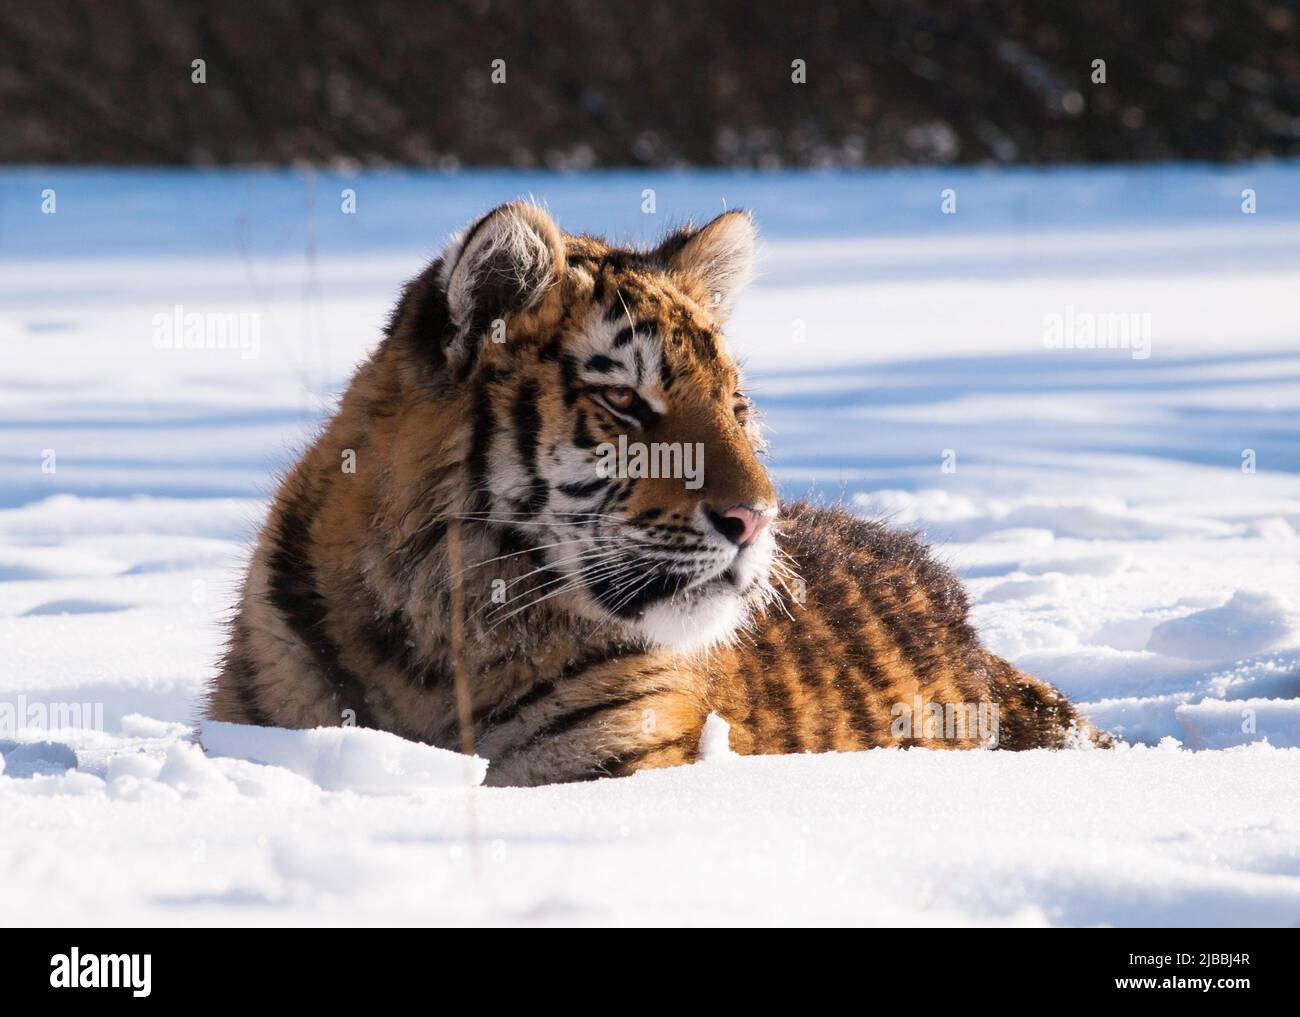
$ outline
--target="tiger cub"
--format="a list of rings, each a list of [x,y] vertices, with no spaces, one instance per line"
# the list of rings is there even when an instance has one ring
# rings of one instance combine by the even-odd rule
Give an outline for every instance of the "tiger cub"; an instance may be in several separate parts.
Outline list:
[[[508,203],[477,221],[406,288],[375,353],[357,370],[334,417],[281,484],[250,561],[222,666],[209,695],[208,715],[217,720],[295,728],[352,723],[487,757],[491,785],[529,785],[619,775],[694,761],[711,712],[729,722],[731,749],[742,754],[848,751],[887,746],[1049,748],[1104,742],[1061,694],[980,647],[959,584],[914,538],[834,509],[779,502],[760,457],[764,439],[722,329],[753,267],[756,232],[748,215],[730,211],[698,230],[682,229],[650,251],[619,249],[593,237],[564,234],[538,206]]]

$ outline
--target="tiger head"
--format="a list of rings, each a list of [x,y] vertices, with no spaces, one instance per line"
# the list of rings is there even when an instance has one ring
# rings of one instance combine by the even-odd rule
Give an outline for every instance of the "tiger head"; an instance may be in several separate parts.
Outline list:
[[[455,239],[434,268],[446,315],[438,364],[444,384],[467,399],[467,518],[498,530],[500,547],[530,555],[533,577],[516,588],[523,604],[544,599],[584,619],[614,626],[640,643],[686,653],[728,641],[774,593],[776,493],[759,456],[763,448],[759,425],[724,336],[724,325],[753,268],[756,233],[749,215],[729,211],[698,230],[681,229],[652,250],[634,251],[563,233],[543,210],[530,204],[508,204],[493,211]]]

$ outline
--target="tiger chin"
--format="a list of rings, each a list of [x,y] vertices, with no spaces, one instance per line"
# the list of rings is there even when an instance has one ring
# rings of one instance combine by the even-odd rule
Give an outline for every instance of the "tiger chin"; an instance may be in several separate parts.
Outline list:
[[[729,722],[731,749],[740,754],[852,751],[880,747],[1031,749],[1107,744],[1060,693],[980,647],[959,582],[914,537],[836,509],[779,502],[765,467],[760,422],[731,353],[725,324],[752,272],[757,232],[747,214],[729,211],[700,229],[679,229],[651,250],[633,250],[562,232],[542,208],[516,203],[499,207],[462,232],[404,291],[376,350],[353,376],[336,414],[283,480],[251,556],[221,667],[209,691],[207,715],[214,720],[298,728],[356,723],[449,749],[469,744],[489,761],[488,784],[525,785],[589,779],[693,762],[710,713]],[[642,459],[632,467],[608,452],[635,447]]]

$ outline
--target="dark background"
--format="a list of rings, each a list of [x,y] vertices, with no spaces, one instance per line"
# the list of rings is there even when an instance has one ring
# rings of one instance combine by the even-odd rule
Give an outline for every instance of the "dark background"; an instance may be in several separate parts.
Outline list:
[[[0,7],[0,162],[119,164],[322,164],[545,167],[717,165],[745,166],[1128,161],[1180,159],[1233,160],[1300,154],[1300,4],[1293,0],[987,0],[877,0],[855,4],[697,0],[635,3],[388,0],[239,3],[149,0],[6,0]],[[807,84],[791,83],[791,60],[807,61]],[[1106,60],[1107,84],[1090,83],[1092,60]],[[507,83],[490,83],[491,61],[506,60]],[[207,84],[191,83],[191,61],[206,60]]]

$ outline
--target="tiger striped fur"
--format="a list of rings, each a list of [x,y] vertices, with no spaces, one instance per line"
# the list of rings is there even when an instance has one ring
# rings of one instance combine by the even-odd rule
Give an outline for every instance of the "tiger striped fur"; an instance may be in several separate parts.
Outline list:
[[[1061,694],[982,649],[967,620],[967,604],[957,580],[912,537],[833,509],[778,502],[763,464],[761,431],[722,332],[727,316],[751,272],[756,232],[747,214],[728,212],[700,230],[680,230],[651,251],[632,251],[562,232],[541,208],[513,203],[484,216],[406,288],[378,350],[356,371],[337,412],[282,483],[252,555],[222,666],[209,695],[210,718],[291,728],[353,723],[459,749],[455,670],[465,675],[473,747],[490,761],[489,784],[528,785],[615,775],[694,761],[705,719],[714,711],[730,723],[732,749],[744,754],[859,750],[879,746],[971,748],[993,740],[959,718],[974,703],[997,708],[996,746],[1017,749],[1102,741]],[[598,457],[620,438],[703,450],[702,483],[598,470]],[[912,727],[898,723],[915,704],[921,711]]]

